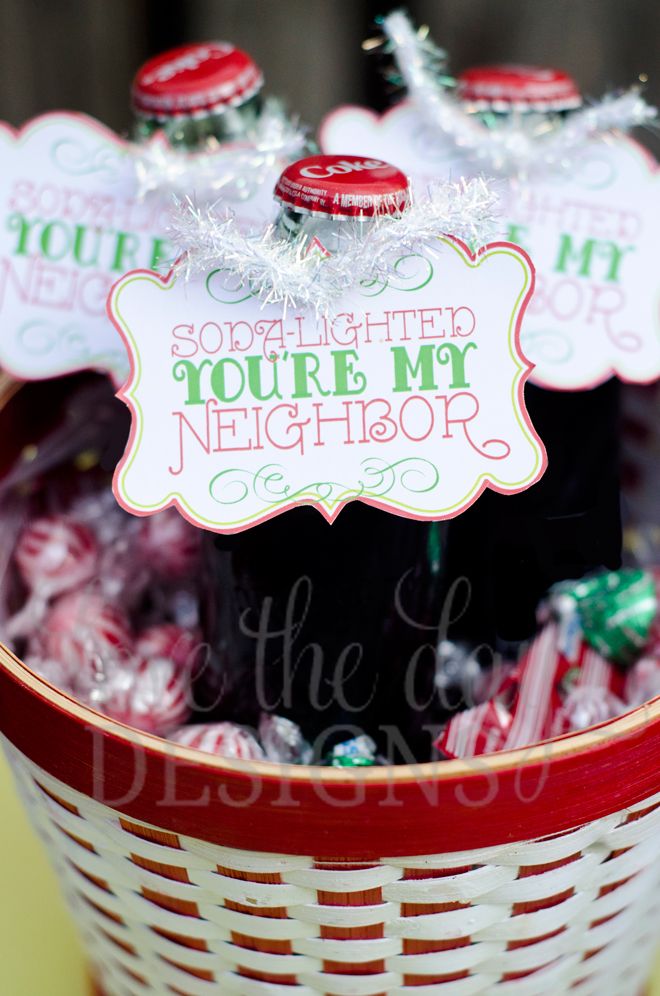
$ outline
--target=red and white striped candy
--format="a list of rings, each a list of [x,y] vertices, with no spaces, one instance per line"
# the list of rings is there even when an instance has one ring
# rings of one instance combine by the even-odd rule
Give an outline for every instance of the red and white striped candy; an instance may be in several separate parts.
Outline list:
[[[105,714],[118,721],[146,732],[163,737],[187,721],[191,713],[189,676],[171,660],[163,658],[146,659],[141,657],[132,668],[120,669],[110,681],[99,707]]]
[[[467,758],[486,753],[491,753],[502,749],[512,722],[511,712],[501,703],[495,700],[486,702],[459,713],[449,721],[443,733],[435,745],[443,754],[450,758]]]
[[[450,720],[436,745],[445,754],[451,757],[467,757],[487,752],[524,747],[610,719],[624,711],[623,694],[623,678],[619,670],[583,641],[578,644],[575,660],[569,660],[562,652],[562,631],[558,623],[552,622],[544,627],[534,640],[514,672],[505,679],[492,700],[459,714]]]
[[[504,748],[509,749],[522,747],[611,718],[625,709],[620,700],[623,688],[623,678],[620,671],[584,641],[579,642],[575,661],[569,661],[561,652],[561,628],[552,622],[544,628],[532,643],[519,668],[519,684],[516,700],[512,708],[514,718]]]
[[[170,739],[184,746],[194,748],[214,755],[245,760],[261,760],[265,758],[264,752],[255,738],[247,729],[229,722],[221,722],[214,724],[206,724],[185,726],[171,734]]]
[[[149,567],[158,574],[168,579],[180,578],[195,571],[199,563],[201,544],[201,532],[190,524],[174,509],[167,509],[142,519],[138,537],[138,546]]]
[[[99,672],[124,659],[132,649],[132,635],[128,619],[123,611],[94,592],[83,591],[65,594],[54,603],[46,617],[40,642],[43,646],[45,655],[77,669],[79,679],[84,683],[90,668],[97,677]]]
[[[200,638],[198,634],[172,623],[164,623],[151,626],[138,635],[135,648],[138,655],[147,658],[161,657],[170,659],[179,667],[191,671],[194,667],[197,657],[197,651],[200,646]]]
[[[93,576],[97,562],[97,545],[94,535],[85,525],[62,516],[50,516],[34,520],[23,531],[18,541],[15,552],[15,561],[22,577],[28,587],[33,591],[41,592],[46,597],[57,595],[83,584]]]

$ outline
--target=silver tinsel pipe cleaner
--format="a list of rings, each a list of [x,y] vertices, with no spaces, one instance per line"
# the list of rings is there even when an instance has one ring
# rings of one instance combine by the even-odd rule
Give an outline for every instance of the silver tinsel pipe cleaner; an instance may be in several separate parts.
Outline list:
[[[413,201],[409,209],[398,217],[380,216],[362,231],[348,222],[347,236],[339,251],[326,257],[309,251],[304,240],[290,241],[280,236],[272,225],[255,234],[242,234],[230,212],[219,217],[212,207],[199,207],[190,197],[178,202],[169,236],[180,256],[175,268],[187,278],[217,269],[230,270],[252,294],[266,304],[277,303],[300,308],[311,307],[318,313],[327,313],[342,295],[366,282],[386,281],[403,255],[435,251],[433,241],[443,234],[455,236],[477,250],[498,232],[496,213],[497,196],[483,179],[454,183],[438,183],[429,188],[427,196]]]
[[[468,112],[440,76],[445,60],[445,52],[436,47],[424,31],[417,31],[404,11],[397,11],[383,18],[382,27],[388,43],[387,50],[393,54],[402,81],[419,112],[428,124],[451,140],[459,152],[463,152],[490,171],[507,174],[521,173],[540,168],[552,169],[570,164],[570,159],[590,137],[613,130],[625,130],[647,123],[656,117],[657,111],[645,102],[636,87],[618,95],[607,95],[598,102],[573,113],[550,131],[537,115],[520,115],[491,128]]]

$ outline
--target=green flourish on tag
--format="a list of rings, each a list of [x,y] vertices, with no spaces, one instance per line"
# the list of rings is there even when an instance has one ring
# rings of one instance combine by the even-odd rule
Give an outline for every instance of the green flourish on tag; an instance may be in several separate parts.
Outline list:
[[[98,174],[111,182],[117,181],[120,174],[121,155],[113,148],[97,145],[90,148],[82,142],[67,138],[55,142],[52,147],[51,155],[54,165],[62,172],[68,175],[77,177]]]
[[[370,458],[362,462],[366,479],[359,482],[358,486],[352,488],[339,482],[323,481],[310,482],[294,490],[285,480],[284,468],[277,464],[266,464],[254,473],[242,468],[229,468],[215,475],[209,483],[209,491],[214,501],[222,505],[238,505],[251,493],[272,508],[295,501],[312,504],[321,503],[333,506],[340,502],[362,498],[385,496],[397,485],[412,494],[426,493],[433,490],[440,480],[439,470],[432,462],[421,458],[412,457],[402,459],[391,464],[377,458]]]
[[[360,293],[366,297],[377,297],[387,289],[409,292],[419,291],[431,281],[434,271],[431,261],[425,256],[412,253],[401,257],[393,264],[391,274],[384,278],[378,277],[360,282]],[[411,261],[423,261],[423,267],[417,262],[417,270],[414,262],[411,266]]]
[[[356,498],[363,494],[363,488],[351,488],[338,482],[325,481],[311,482],[295,490],[285,482],[284,469],[280,464],[265,464],[255,472],[240,468],[229,468],[215,475],[209,483],[209,492],[214,501],[222,505],[240,504],[251,493],[271,508],[295,501],[312,504],[319,503],[334,505],[341,501]]]
[[[255,291],[235,273],[227,268],[218,268],[208,273],[205,284],[208,293],[211,298],[221,304],[237,304],[242,303],[255,296]],[[222,274],[228,275],[230,279],[224,283],[218,276]]]
[[[364,491],[370,496],[379,496],[387,494],[398,484],[406,491],[413,494],[427,493],[433,490],[438,484],[440,480],[440,474],[438,468],[428,460],[417,457],[403,458],[391,464],[374,456],[363,461],[361,465],[365,471],[365,475],[370,478],[369,485]]]

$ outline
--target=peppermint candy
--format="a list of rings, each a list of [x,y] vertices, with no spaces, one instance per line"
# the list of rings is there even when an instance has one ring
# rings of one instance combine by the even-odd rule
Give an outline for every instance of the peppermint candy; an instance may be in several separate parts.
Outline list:
[[[214,724],[191,725],[178,730],[170,736],[171,740],[184,746],[194,748],[214,755],[244,760],[261,760],[265,758],[264,752],[254,736],[245,728],[229,722],[221,722]]]
[[[23,530],[15,551],[15,560],[20,573],[27,586],[32,590],[39,590],[48,597],[59,594],[85,583],[93,576],[97,560],[97,545],[93,533],[84,525],[61,516],[51,516],[36,519]]]
[[[151,626],[138,635],[135,649],[138,655],[149,659],[157,657],[167,658],[173,661],[179,668],[193,671],[197,658],[197,652],[200,646],[200,638],[199,634],[172,623],[164,623]]]
[[[166,509],[156,514],[143,518],[137,539],[139,552],[154,572],[167,580],[177,579],[194,571],[199,563],[201,547],[201,535],[199,530],[191,525],[174,509]]]
[[[6,634],[11,639],[28,635],[42,620],[46,611],[48,602],[51,598],[84,584],[93,576],[97,565],[98,551],[94,535],[85,525],[62,516],[49,516],[33,520],[23,531],[18,541],[14,555],[16,565],[23,580],[30,591],[30,595],[22,609],[7,622]]]
[[[189,675],[168,658],[139,658],[129,667],[117,669],[106,685],[96,705],[101,711],[113,719],[148,733],[160,736],[166,736],[189,719],[191,712],[191,692]]]
[[[58,660],[75,669],[77,683],[85,686],[86,681],[106,675],[109,669],[125,659],[131,647],[132,637],[129,621],[124,611],[94,592],[82,591],[63,595],[53,605],[46,618],[40,640],[46,656]]]
[[[443,733],[434,746],[441,754],[450,758],[466,758],[503,749],[505,741],[513,720],[512,714],[506,706],[496,700],[490,700],[459,713],[449,721]]]
[[[135,522],[134,518],[124,511],[117,503],[112,491],[108,489],[82,495],[75,500],[71,508],[72,513],[76,520],[86,525],[93,530],[100,545],[106,547],[121,539]]]

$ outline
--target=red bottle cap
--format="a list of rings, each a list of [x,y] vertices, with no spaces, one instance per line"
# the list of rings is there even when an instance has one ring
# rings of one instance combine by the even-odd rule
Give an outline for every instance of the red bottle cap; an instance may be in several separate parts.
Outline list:
[[[403,212],[410,204],[410,186],[406,175],[400,170],[382,160],[354,155],[314,155],[300,160],[288,166],[281,175],[276,185],[274,195],[282,204],[302,213],[340,219],[384,214],[393,215]]]
[[[514,65],[495,65],[468,69],[458,77],[458,95],[464,102],[473,104],[475,110],[490,110],[501,112],[516,110],[562,111],[577,108],[581,103],[581,96],[573,79],[561,70]]]
[[[263,84],[263,77],[259,68],[246,53],[225,42],[210,42],[180,46],[160,54],[145,63],[138,72],[133,82],[132,99],[134,109],[141,114],[160,119],[168,119],[175,116],[200,116],[231,106],[242,104],[260,90]]]

